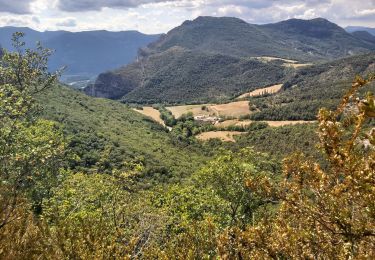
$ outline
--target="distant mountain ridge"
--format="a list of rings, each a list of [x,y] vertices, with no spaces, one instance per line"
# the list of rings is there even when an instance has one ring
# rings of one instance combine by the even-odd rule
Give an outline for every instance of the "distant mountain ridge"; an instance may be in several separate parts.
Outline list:
[[[228,99],[241,91],[245,91],[275,83],[280,83],[288,73],[293,73],[293,68],[283,66],[281,61],[262,63],[253,59],[259,56],[270,56],[296,60],[302,62],[322,62],[353,55],[375,51],[375,44],[369,39],[348,33],[344,29],[325,19],[320,18],[309,20],[292,19],[273,24],[259,25],[249,24],[237,18],[223,17],[199,17],[192,21],[186,21],[144,48],[139,50],[139,59],[133,63],[119,69],[101,74],[95,83],[86,88],[85,92],[90,95],[115,99],[121,99],[127,102],[145,103],[162,102],[171,103],[196,102],[219,99]],[[258,86],[255,86],[256,82],[258,78]]]
[[[138,49],[145,46],[159,38],[159,35],[148,35],[135,31],[110,32],[108,31],[87,31],[79,32],[57,31],[50,31],[40,32],[24,27],[0,27],[0,45],[6,49],[12,49],[11,41],[11,37],[14,32],[19,31],[25,33],[25,41],[29,47],[34,47],[37,41],[41,41],[43,46],[55,50],[55,52],[51,58],[49,66],[53,70],[57,69],[63,66],[67,66],[66,74],[77,75],[87,75],[94,76],[104,71],[111,70],[132,62],[136,58]]]
[[[347,26],[349,27],[345,27],[345,30],[349,32],[350,33],[352,33],[358,31],[365,31],[375,36],[375,28],[364,27],[362,26]]]
[[[375,50],[373,45],[360,41],[337,25],[322,18],[318,18],[310,20],[292,19],[276,23],[263,25],[250,24],[238,18],[224,17],[213,17],[203,16],[191,21],[185,21],[182,25],[175,28],[162,37],[156,42],[151,44],[144,50],[144,54],[159,52],[164,51],[173,46],[178,46],[192,50],[208,52],[212,52],[234,56],[275,56],[307,61],[333,59],[368,50]]]
[[[363,41],[368,42],[372,44],[375,44],[375,36],[366,31],[357,31],[350,33],[358,39],[361,39]]]

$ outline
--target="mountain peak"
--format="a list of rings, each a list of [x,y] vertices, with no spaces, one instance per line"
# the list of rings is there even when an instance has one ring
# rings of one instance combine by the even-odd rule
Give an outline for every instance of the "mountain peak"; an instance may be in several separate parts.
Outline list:
[[[227,23],[247,24],[246,22],[238,18],[232,17],[222,17],[204,16],[200,16],[193,20],[188,20],[184,22],[181,26],[198,25],[214,24]]]
[[[324,18],[316,18],[308,20],[298,19],[294,18],[276,23],[264,25],[265,27],[278,30],[288,34],[299,35],[303,35],[316,38],[324,38],[331,37],[335,33],[342,33],[346,34],[346,31],[342,28],[334,23],[331,22]]]

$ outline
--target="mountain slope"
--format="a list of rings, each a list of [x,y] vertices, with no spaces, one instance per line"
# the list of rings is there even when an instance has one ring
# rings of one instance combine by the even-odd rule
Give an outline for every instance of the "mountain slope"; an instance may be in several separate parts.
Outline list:
[[[332,59],[370,50],[375,50],[375,46],[361,41],[357,39],[340,27],[324,19],[320,18],[310,20],[292,19],[273,24],[261,25],[249,24],[237,18],[223,17],[199,17],[192,21],[186,21],[180,26],[172,30],[157,42],[150,44],[149,48],[144,50],[146,54],[156,52],[164,51],[173,46],[178,46],[193,50],[208,52],[212,52],[235,56],[275,56],[300,60],[307,60]]]
[[[226,55],[205,53],[175,47],[163,52],[149,56],[138,63],[133,64],[117,71],[101,74],[95,84],[84,90],[88,94],[92,94],[103,97],[116,98],[123,96],[124,101],[132,103],[199,103],[217,100],[227,100],[245,92],[261,86],[277,84],[285,77],[287,68],[275,62],[266,63],[255,59],[242,59]]]
[[[196,50],[202,52],[218,53],[228,55],[240,57],[247,56],[281,56],[291,58],[301,57],[301,53],[298,55],[287,47],[279,45],[272,36],[264,32],[259,26],[255,25],[249,24],[237,18],[223,17],[199,17],[192,21],[186,21],[181,25],[172,30],[158,41],[151,44],[142,51],[146,54],[164,51],[175,46],[179,46],[191,50]]]
[[[3,27],[0,30],[0,44],[7,49],[12,49],[11,42],[12,32],[20,31],[25,33],[25,41],[28,47],[34,47],[36,42],[40,40],[44,47],[56,50],[50,61],[49,66],[51,70],[55,70],[63,66],[67,66],[65,74],[69,75],[74,74],[94,76],[104,71],[115,69],[134,60],[137,54],[138,49],[157,39],[160,35],[147,35],[134,31],[117,32],[99,31],[76,32],[76,33],[61,31],[54,31],[39,32],[29,28]]]
[[[371,44],[375,44],[375,36],[366,31],[354,31],[356,32],[352,32],[352,35],[358,39],[362,39],[360,40],[367,42]]]
[[[270,34],[274,36],[278,41],[283,43],[298,51],[309,54],[312,58],[325,59],[333,59],[366,52],[370,50],[375,50],[374,44],[363,41],[346,32],[343,28],[322,18],[315,18],[317,19],[308,20],[292,19],[273,24],[271,24],[260,26],[263,28]]]
[[[84,90],[90,95],[115,99],[122,99],[127,102],[146,103],[166,102],[171,103],[185,103],[213,101],[232,98],[233,96],[249,90],[283,82],[284,77],[294,70],[281,65],[281,60],[265,64],[250,57],[271,56],[292,59],[299,61],[320,62],[361,53],[366,53],[375,50],[375,43],[348,33],[340,27],[324,19],[303,20],[293,19],[274,24],[262,25],[253,25],[236,18],[220,17],[200,17],[192,21],[186,21],[180,26],[172,30],[155,42],[139,51],[139,59],[126,67],[99,75],[97,82]]]

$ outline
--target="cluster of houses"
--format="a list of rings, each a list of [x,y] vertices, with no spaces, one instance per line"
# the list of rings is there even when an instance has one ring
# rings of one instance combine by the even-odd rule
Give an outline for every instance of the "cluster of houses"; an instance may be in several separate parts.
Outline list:
[[[194,119],[196,121],[204,123],[216,124],[222,119],[220,118],[215,116],[199,115],[197,116],[195,116]]]

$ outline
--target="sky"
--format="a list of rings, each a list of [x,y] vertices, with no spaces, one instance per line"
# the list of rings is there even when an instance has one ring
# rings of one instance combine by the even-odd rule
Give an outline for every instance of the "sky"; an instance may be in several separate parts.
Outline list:
[[[40,31],[53,30],[81,31],[86,30],[107,30],[112,31],[135,30],[150,34],[165,33],[187,20],[192,20],[199,16],[228,16],[240,18],[250,23],[262,24],[276,22],[291,18],[310,19],[318,17],[323,17],[343,27],[350,25],[357,26],[375,27],[375,0],[0,0],[0,26],[16,26],[29,27]]]

